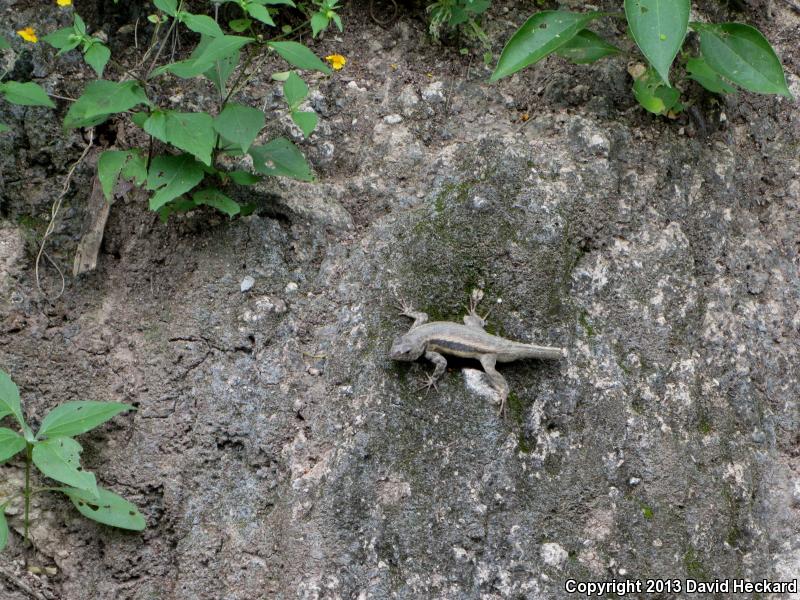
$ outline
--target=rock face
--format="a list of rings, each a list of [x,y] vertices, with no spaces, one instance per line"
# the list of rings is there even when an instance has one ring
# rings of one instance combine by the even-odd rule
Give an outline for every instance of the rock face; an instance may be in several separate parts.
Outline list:
[[[415,67],[406,53],[427,43],[421,26],[399,21],[390,35],[351,14],[353,35],[344,45],[384,48],[384,53],[350,59],[353,71],[316,84],[329,114],[305,148],[321,175],[319,185],[270,181],[251,193],[263,206],[255,215],[229,222],[204,211],[157,224],[135,193],[113,206],[98,270],[68,282],[64,296],[50,303],[36,290],[32,265],[44,199],[26,209],[24,175],[5,183],[0,232],[0,366],[17,380],[32,421],[66,399],[133,401],[139,410],[82,439],[86,464],[104,484],[139,504],[150,525],[142,535],[126,535],[83,520],[60,498],[41,495],[38,508],[48,526],[35,529],[36,562],[59,568],[51,580],[22,574],[20,537],[0,559],[2,598],[25,598],[20,581],[58,599],[249,600],[259,598],[567,598],[564,582],[660,578],[787,580],[800,573],[800,257],[799,123],[795,104],[773,98],[730,99],[724,128],[710,111],[701,126],[630,116],[623,59],[570,74],[577,97],[551,87],[569,69],[527,72],[498,87],[486,85],[484,72],[429,79],[435,60]],[[438,319],[459,320],[472,288],[483,288],[491,329],[509,338],[568,348],[562,362],[515,362],[499,367],[511,385],[510,419],[502,421],[472,362],[454,362],[435,392],[418,391],[418,380],[432,365],[392,363],[386,355],[392,339],[410,325],[394,308],[399,296]],[[54,242],[53,257],[70,257],[82,217],[79,184]],[[786,65],[799,64],[798,48],[778,45]],[[250,93],[266,98],[274,86],[265,76]],[[517,113],[532,102],[540,103],[524,126]],[[5,478],[17,481],[20,463],[3,465]],[[411,75],[385,78],[399,61]],[[580,110],[560,110],[576,97],[586,99]]]

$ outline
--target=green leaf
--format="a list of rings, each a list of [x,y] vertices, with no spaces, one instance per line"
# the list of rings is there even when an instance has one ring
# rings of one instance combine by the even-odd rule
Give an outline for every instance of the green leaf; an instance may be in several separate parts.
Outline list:
[[[225,36],[215,38],[194,58],[194,62],[199,65],[202,64],[211,67],[216,61],[229,56],[238,51],[244,46],[254,41],[254,38],[239,36]]]
[[[777,94],[793,98],[787,86],[783,69],[779,60],[770,44],[758,30],[747,25],[736,23],[709,24],[701,23],[692,23],[692,28],[700,33],[700,50],[708,65],[720,75],[747,90],[758,93]]]
[[[26,440],[16,432],[8,428],[0,428],[0,463],[4,462],[11,458],[26,447]]]
[[[291,41],[284,41],[274,42],[267,42],[268,46],[272,48],[283,58],[292,65],[300,69],[315,70],[330,74],[331,72],[330,68],[321,61],[312,51],[302,44]]]
[[[587,29],[583,29],[577,34],[566,44],[560,47],[556,52],[559,56],[567,59],[576,64],[587,64],[592,63],[604,57],[619,53],[619,49],[606,41],[595,33]]]
[[[82,448],[78,442],[68,437],[54,437],[43,441],[38,441],[34,443],[32,455],[33,462],[44,475],[53,479],[88,492],[94,497],[98,495],[95,477],[92,473],[80,470],[80,455]]]
[[[113,114],[126,111],[137,105],[142,104],[150,105],[148,98],[139,83],[135,81],[115,82],[103,80],[96,80],[88,85],[82,95],[70,107],[64,120],[64,127],[68,129],[79,127],[96,125],[104,121]]]
[[[245,18],[232,20],[228,23],[229,27],[235,32],[240,33],[247,30],[252,24],[252,20]]]
[[[324,13],[316,12],[311,18],[310,22],[312,29],[312,37],[316,37],[320,31],[324,30],[328,27],[330,20]]]
[[[208,165],[211,165],[211,154],[216,141],[216,135],[213,129],[213,119],[208,113],[181,113],[173,111],[159,111],[153,112],[144,125],[143,129],[152,136],[162,141],[173,145],[196,156],[199,160]]]
[[[84,55],[85,60],[95,71],[100,78],[102,76],[105,66],[110,58],[111,54],[110,50],[101,43],[97,42],[91,45]]]
[[[7,520],[5,516],[5,504],[0,505],[0,551],[4,550],[8,543],[9,531]]]
[[[22,83],[14,81],[10,81],[5,83],[0,83],[0,92],[2,92],[6,100],[14,104],[29,106],[43,106],[55,108],[55,105],[41,86],[35,83],[31,82]]]
[[[67,27],[58,30],[42,38],[46,42],[55,48],[59,49],[58,56],[77,47],[81,42],[81,36],[77,35],[74,27]]]
[[[8,415],[12,415],[20,426],[25,430],[28,427],[24,420],[21,407],[19,391],[17,387],[8,374],[0,369],[0,419]]]
[[[283,89],[285,98],[287,103],[292,110],[296,109],[299,104],[307,97],[309,89],[305,82],[295,73],[295,72],[291,71],[288,75],[284,83]]]
[[[69,488],[59,488],[61,492],[68,496],[80,513],[90,519],[103,524],[119,528],[136,531],[141,531],[145,529],[146,525],[145,519],[140,513],[135,505],[116,494],[104,488],[97,486],[97,496],[88,495],[83,489]]]
[[[254,3],[250,3],[252,4],[248,4],[246,9],[250,16],[270,26],[276,26],[268,11],[265,7]]]
[[[679,91],[663,82],[655,70],[651,68],[643,75],[634,82],[633,89],[634,95],[637,101],[648,111],[658,115],[666,114],[675,106],[678,101],[680,95]]]
[[[249,153],[253,159],[253,168],[259,173],[270,176],[284,176],[304,181],[313,181],[314,177],[302,153],[292,142],[285,138],[279,137],[262,146],[251,147]]]
[[[165,65],[152,71],[150,78],[163,74],[165,72],[170,72],[182,78],[192,78],[205,73],[214,66],[216,62],[235,57],[238,63],[238,52],[241,47],[253,41],[253,38],[234,36],[225,36],[214,38],[204,36],[189,59]]]
[[[318,115],[313,111],[293,111],[291,114],[292,118],[295,123],[302,131],[305,137],[308,138],[315,129],[318,123]]]
[[[637,45],[664,82],[669,86],[669,73],[670,67],[685,38],[689,20],[690,0],[625,0],[624,5],[626,17],[630,27],[630,31]]]
[[[708,64],[702,57],[693,57],[688,60],[686,68],[690,78],[696,81],[709,91],[719,94],[728,94],[735,93],[736,89],[725,82]]]
[[[0,123],[0,133],[2,133],[10,130],[10,128],[6,125],[2,123]]]
[[[184,213],[194,209],[197,207],[196,203],[192,200],[184,197],[180,197],[168,203],[160,208],[157,212],[162,223],[166,223],[171,215],[177,213]]]
[[[200,164],[189,154],[183,154],[178,156],[158,156],[154,158],[151,164],[147,180],[147,189],[156,192],[150,200],[149,206],[151,210],[157,211],[168,202],[180,196],[195,187],[205,176]]]
[[[153,3],[158,9],[167,14],[174,17],[177,13],[177,0],[153,0]]]
[[[134,149],[129,152],[128,160],[122,169],[121,173],[124,178],[134,182],[137,185],[141,185],[147,180],[146,159],[138,149]]]
[[[85,23],[78,13],[74,13],[73,19],[74,23],[75,31],[82,35],[86,34],[87,29]]]
[[[6,49],[11,47],[10,43],[9,43],[5,37],[1,36],[0,37],[0,50]]]
[[[209,188],[197,192],[192,195],[194,202],[198,205],[208,205],[226,214],[231,218],[240,213],[240,205],[226,195],[214,188]]]
[[[60,405],[47,414],[43,420],[37,435],[37,440],[45,436],[50,438],[64,436],[75,436],[86,432],[109,420],[118,414],[133,409],[131,405],[122,403],[110,402],[82,401],[72,401]]]
[[[252,185],[261,181],[261,178],[250,173],[245,171],[233,171],[231,172],[225,173],[233,182],[239,185],[246,185],[244,186]]]
[[[128,151],[119,151],[107,150],[100,155],[97,166],[98,178],[101,184],[102,189],[107,202],[111,202],[113,190],[122,169],[128,159],[129,155]]]
[[[540,60],[569,42],[576,35],[591,21],[606,14],[601,12],[575,13],[564,11],[542,11],[534,15],[523,24],[505,45],[491,78],[492,81],[508,76]]]
[[[265,125],[265,116],[263,112],[257,109],[239,104],[229,103],[213,121],[213,128],[226,140],[240,147],[245,154],[251,145]]]
[[[190,13],[186,13],[183,15],[182,22],[191,30],[200,34],[212,37],[220,37],[224,36],[224,33],[215,20],[206,15],[195,15]]]

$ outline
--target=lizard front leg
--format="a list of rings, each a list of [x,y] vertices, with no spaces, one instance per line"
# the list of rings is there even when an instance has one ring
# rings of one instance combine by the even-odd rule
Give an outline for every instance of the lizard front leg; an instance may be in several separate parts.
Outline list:
[[[503,376],[495,369],[496,361],[496,355],[492,354],[482,354],[478,358],[483,368],[490,380],[493,386],[501,396],[500,415],[505,417],[507,400],[510,390],[507,382]]]
[[[484,295],[483,291],[475,287],[471,293],[468,314],[463,317],[463,321],[466,326],[483,331],[488,317],[489,313],[482,317],[477,312],[477,306],[482,299]]]
[[[425,358],[435,364],[435,369],[433,373],[427,376],[427,381],[423,386],[429,390],[431,388],[435,388],[438,380],[444,372],[447,366],[447,362],[443,355],[429,350],[425,352]]]
[[[411,327],[411,330],[425,323],[429,320],[429,316],[425,313],[420,311],[414,311],[412,305],[404,300],[399,298],[398,301],[399,302],[398,307],[401,315],[414,319],[414,322]]]

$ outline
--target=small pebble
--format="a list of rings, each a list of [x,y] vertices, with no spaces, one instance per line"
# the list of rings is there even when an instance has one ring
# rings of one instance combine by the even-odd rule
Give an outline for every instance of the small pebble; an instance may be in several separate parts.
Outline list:
[[[252,276],[247,276],[240,282],[240,288],[241,292],[246,292],[253,288],[255,281]]]

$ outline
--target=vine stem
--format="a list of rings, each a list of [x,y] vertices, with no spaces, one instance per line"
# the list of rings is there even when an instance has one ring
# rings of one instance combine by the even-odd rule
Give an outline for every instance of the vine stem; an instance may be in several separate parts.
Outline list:
[[[29,532],[30,518],[29,520],[31,493],[30,477],[32,458],[32,452],[33,446],[30,442],[26,442],[25,478],[24,501],[24,540],[26,545],[30,543]]]

